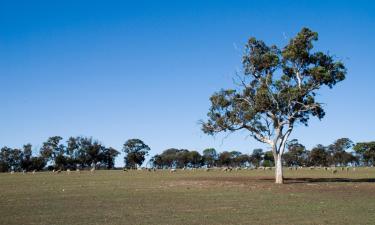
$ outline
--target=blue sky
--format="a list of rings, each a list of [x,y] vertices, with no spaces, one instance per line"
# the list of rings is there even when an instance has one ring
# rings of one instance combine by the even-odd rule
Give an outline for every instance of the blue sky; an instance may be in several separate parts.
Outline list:
[[[317,49],[333,54],[344,62],[348,69],[347,79],[331,90],[322,90],[319,100],[326,103],[326,116],[322,121],[312,120],[309,127],[297,127],[291,138],[297,138],[309,148],[319,143],[328,144],[341,137],[348,137],[355,141],[375,140],[374,100],[375,28],[375,4],[370,1],[109,1],[10,1],[0,0],[0,146],[20,147],[29,141],[36,149],[50,136],[59,135],[65,138],[78,135],[93,136],[106,145],[121,149],[123,143],[130,138],[141,138],[152,148],[151,155],[171,147],[199,150],[212,146],[219,150],[238,150],[245,153],[251,153],[252,149],[265,146],[254,141],[244,132],[230,135],[206,136],[200,131],[199,120],[204,119],[209,107],[209,97],[216,90],[233,87],[232,79],[237,70],[241,68],[240,59],[244,44],[251,35],[264,40],[269,44],[283,45],[305,25],[319,33],[320,40],[316,45]],[[123,160],[119,157],[116,165],[121,165]]]

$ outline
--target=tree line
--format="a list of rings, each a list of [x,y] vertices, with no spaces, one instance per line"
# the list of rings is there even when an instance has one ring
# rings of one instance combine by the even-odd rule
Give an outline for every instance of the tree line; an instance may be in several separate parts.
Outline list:
[[[111,147],[107,147],[90,137],[70,137],[66,142],[62,142],[63,138],[59,136],[54,136],[47,139],[39,150],[38,154],[33,154],[31,143],[19,148],[2,147],[0,151],[0,172],[19,171],[35,171],[61,169],[79,169],[92,168],[113,169],[115,166],[115,159],[121,152]],[[287,150],[284,156],[283,165],[288,167],[311,166],[319,166],[323,167],[334,166],[375,166],[375,141],[371,142],[362,142],[354,144],[349,138],[340,138],[333,143],[327,146],[319,144],[309,150],[295,139],[287,143]],[[272,151],[265,151],[262,149],[254,149],[251,154],[244,154],[238,151],[228,151],[218,152],[213,148],[204,149],[202,153],[193,150],[170,148],[159,154],[154,155],[149,161],[146,166],[160,169],[166,168],[237,167],[274,167],[275,163]],[[124,161],[124,167],[130,169],[135,169],[140,167],[144,162],[151,148],[139,139],[130,139],[124,143],[122,150],[125,154]]]
[[[349,138],[340,138],[332,144],[325,146],[320,144],[309,150],[295,139],[287,143],[287,150],[284,156],[283,163],[284,166],[293,167],[301,166],[305,167],[316,166],[326,167],[331,166],[375,166],[375,142],[366,142],[354,144]],[[274,167],[275,163],[272,151],[265,151],[262,149],[254,149],[252,154],[244,154],[238,151],[225,151],[218,153],[215,149],[211,148],[205,149],[202,154],[196,151],[191,151],[184,149],[176,149],[172,148],[165,151],[152,157],[150,161],[153,166],[157,168],[182,168],[191,167],[191,168],[204,167]]]
[[[121,153],[113,147],[107,147],[98,141],[90,137],[70,137],[64,144],[62,136],[52,136],[47,139],[39,150],[38,154],[33,154],[32,145],[28,144],[24,145],[23,148],[10,148],[6,146],[1,148],[0,153],[0,172],[17,171],[30,171],[47,169],[49,170],[58,169],[62,170],[69,169],[102,168],[113,169],[115,164],[115,158]],[[124,160],[126,166],[129,167],[134,168],[137,163],[143,163],[145,156],[149,150],[149,147],[144,144],[140,139],[131,139],[124,144],[123,151],[127,154]]]
[[[5,147],[1,148],[0,153],[0,171],[4,172],[12,170],[13,171],[28,171],[48,169],[50,170],[57,169],[72,169],[85,168],[94,166],[103,167],[110,169],[114,167],[114,163],[115,157],[119,155],[119,152],[115,149],[111,147],[106,147],[98,141],[90,137],[70,137],[66,142],[62,142],[63,138],[59,136],[52,136],[47,139],[39,150],[38,154],[33,154],[32,148],[32,144],[25,144],[22,149]]]

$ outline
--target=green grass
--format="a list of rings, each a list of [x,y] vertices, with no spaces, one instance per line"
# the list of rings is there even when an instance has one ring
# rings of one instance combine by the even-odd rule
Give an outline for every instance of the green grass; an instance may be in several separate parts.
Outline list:
[[[375,224],[375,181],[375,170],[364,168],[356,171],[332,173],[322,170],[305,170],[293,171],[285,170],[285,177],[292,178],[284,185],[273,185],[273,171],[235,171],[228,173],[217,171],[180,171],[172,174],[166,171],[149,172],[143,171],[96,171],[94,175],[88,172],[65,174],[54,174],[46,172],[34,174],[0,174],[0,224],[161,224],[324,224]]]

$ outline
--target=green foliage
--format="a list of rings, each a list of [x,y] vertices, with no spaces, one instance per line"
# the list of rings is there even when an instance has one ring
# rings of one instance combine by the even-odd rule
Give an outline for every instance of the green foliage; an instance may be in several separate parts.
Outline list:
[[[45,158],[47,162],[48,161],[55,161],[57,157],[61,158],[64,153],[64,147],[60,142],[63,138],[59,136],[55,136],[48,138],[48,139],[45,143],[44,141],[42,148],[41,147],[40,152],[41,156]]]
[[[262,159],[263,161],[264,154],[263,149],[254,149],[253,152],[250,157],[250,161],[253,166],[258,167],[260,166]]]
[[[273,153],[272,151],[268,151],[264,153],[264,157],[263,159],[262,166],[267,167],[271,167],[275,166],[275,163]]]
[[[331,56],[322,52],[313,52],[314,42],[318,40],[318,34],[304,27],[286,46],[281,49],[274,45],[268,46],[262,41],[251,37],[245,47],[245,53],[242,61],[245,75],[239,81],[240,85],[237,90],[221,90],[210,97],[211,105],[208,115],[208,120],[202,124],[202,130],[206,133],[212,135],[219,132],[234,131],[245,129],[257,140],[271,145],[274,152],[283,154],[285,143],[296,123],[307,125],[311,116],[322,119],[325,114],[321,103],[316,101],[317,91],[324,86],[331,88],[337,83],[345,79],[346,69],[342,63]]]
[[[312,149],[309,156],[309,164],[312,166],[329,166],[329,154],[326,147],[322,145],[318,145]]]
[[[357,153],[364,163],[364,164],[369,165],[375,166],[375,141],[371,141],[373,142],[365,142],[357,143],[353,148],[356,153]]]
[[[294,139],[290,141],[287,146],[288,150],[285,154],[284,157],[284,161],[287,166],[306,166],[308,163],[308,156],[309,156],[308,152],[305,147],[302,144],[298,143],[298,140]]]
[[[1,168],[0,169],[4,172],[6,172],[10,170],[15,171],[20,171],[21,169],[22,155],[22,151],[19,149],[14,149],[4,146],[6,147],[1,148],[0,153]]]
[[[61,143],[62,138],[58,136],[48,138],[48,139],[43,145],[40,150],[40,156],[33,156],[32,151],[32,145],[28,144],[24,145],[22,150],[5,147],[2,148],[0,154],[0,171],[5,172],[11,170],[18,171],[22,170],[26,171],[41,170],[49,163],[52,169],[74,169],[79,166],[82,168],[93,166],[100,166],[110,169],[114,167],[114,159],[119,153],[118,151],[112,148],[108,148],[91,138],[83,137],[70,137],[67,142],[67,146]]]
[[[225,151],[221,153],[220,152],[218,159],[218,165],[221,166],[230,166],[232,161],[232,154],[230,153],[231,152]]]
[[[184,168],[188,167],[193,168],[201,167],[204,163],[204,158],[199,152],[195,151],[190,151],[186,149],[178,149],[172,148],[164,151],[160,154],[158,154],[153,157],[152,156],[151,162],[155,168]]]
[[[101,159],[103,166],[104,164],[107,169],[113,169],[115,165],[115,158],[121,153],[115,149],[111,147],[108,148],[104,148],[101,157]]]
[[[145,159],[145,156],[147,156],[149,151],[150,151],[150,147],[143,142],[142,140],[136,139],[129,139],[123,146],[123,151],[127,154],[124,159],[126,168],[135,168],[143,163]]]
[[[354,160],[353,155],[352,155],[347,152],[346,151],[353,147],[353,142],[348,138],[341,138],[337,140],[332,144],[328,146],[328,150],[331,157],[330,164],[332,164],[336,166],[341,166],[346,165],[352,161]]]
[[[189,152],[189,156],[188,160],[190,164],[193,168],[197,168],[201,166],[202,164],[202,157],[200,153],[196,151],[191,151]]]
[[[215,166],[215,163],[218,157],[217,151],[213,148],[209,148],[204,150],[203,151],[203,159],[204,163],[207,167],[211,167]]]

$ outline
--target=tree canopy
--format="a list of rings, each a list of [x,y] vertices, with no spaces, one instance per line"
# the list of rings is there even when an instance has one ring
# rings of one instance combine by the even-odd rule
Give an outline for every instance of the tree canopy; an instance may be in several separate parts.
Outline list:
[[[142,140],[138,139],[131,139],[127,141],[126,141],[123,146],[123,150],[126,154],[125,159],[124,157],[125,166],[129,168],[136,168],[136,167],[141,165],[144,161],[146,156],[147,156],[149,151],[151,150],[149,146],[145,144]]]
[[[239,76],[237,89],[221,90],[210,97],[211,105],[208,115],[208,120],[202,124],[202,130],[206,133],[212,135],[219,132],[243,130],[247,130],[252,137],[259,141],[270,145],[278,168],[276,174],[276,183],[283,183],[281,163],[286,143],[295,125],[299,123],[307,126],[310,117],[324,118],[325,113],[322,103],[318,102],[316,98],[318,90],[324,86],[331,88],[339,82],[345,79],[346,71],[344,64],[328,54],[318,51],[313,52],[314,42],[318,40],[318,34],[308,28],[304,28],[281,49],[274,45],[268,46],[264,42],[253,37],[248,40],[242,61],[243,67],[243,76]]]

